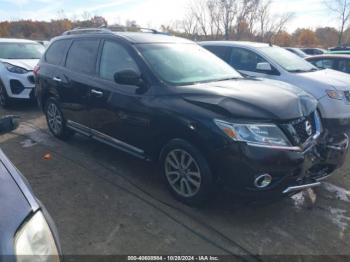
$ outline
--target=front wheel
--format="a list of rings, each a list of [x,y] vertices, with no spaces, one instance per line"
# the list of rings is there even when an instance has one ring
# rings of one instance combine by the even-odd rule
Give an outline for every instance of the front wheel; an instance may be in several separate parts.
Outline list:
[[[6,90],[2,83],[0,81],[0,106],[3,106],[1,107],[6,108],[10,106],[10,102],[11,102]]]
[[[179,139],[175,139],[165,146],[162,152],[160,162],[161,160],[162,172],[164,177],[170,191],[177,199],[186,204],[195,206],[204,204],[212,194],[214,188],[213,177],[207,161],[199,150],[184,140]]]
[[[47,121],[48,126],[51,133],[56,137],[65,140],[69,138],[73,135],[73,131],[69,130],[66,125],[66,122],[63,115],[58,103],[55,98],[50,98],[46,103],[45,109],[45,113]]]

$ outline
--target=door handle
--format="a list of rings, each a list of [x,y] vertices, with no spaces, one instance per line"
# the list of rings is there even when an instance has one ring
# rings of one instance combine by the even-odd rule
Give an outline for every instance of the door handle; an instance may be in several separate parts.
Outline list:
[[[61,78],[57,77],[53,77],[53,80],[56,82],[62,82]]]
[[[99,90],[92,89],[91,91],[91,95],[92,94],[98,97],[102,97],[103,96],[103,92],[101,91],[97,91]]]

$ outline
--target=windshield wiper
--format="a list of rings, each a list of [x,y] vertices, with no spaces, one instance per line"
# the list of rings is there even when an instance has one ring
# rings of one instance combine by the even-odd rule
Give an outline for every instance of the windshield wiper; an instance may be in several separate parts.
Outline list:
[[[289,70],[289,72],[294,73],[303,73],[316,71],[320,70],[316,68],[312,68],[308,70],[303,70],[297,69],[293,70]]]
[[[241,77],[229,77],[231,78],[226,78],[215,80],[212,81],[214,82],[218,82],[223,81],[234,80],[241,79]]]

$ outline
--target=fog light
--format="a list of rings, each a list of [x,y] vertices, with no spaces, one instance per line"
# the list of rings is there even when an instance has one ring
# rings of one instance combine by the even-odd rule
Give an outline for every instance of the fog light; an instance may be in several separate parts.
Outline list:
[[[254,184],[257,188],[264,188],[270,185],[272,181],[272,179],[271,175],[267,174],[264,174],[259,176],[255,179]]]

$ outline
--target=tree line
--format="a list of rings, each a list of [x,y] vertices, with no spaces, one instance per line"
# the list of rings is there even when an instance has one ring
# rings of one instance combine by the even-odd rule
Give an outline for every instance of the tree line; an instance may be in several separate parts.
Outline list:
[[[339,23],[339,28],[327,27],[321,27],[314,30],[306,28],[299,28],[292,33],[289,33],[288,26],[294,17],[294,13],[289,12],[281,13],[277,15],[272,13],[272,0],[190,0],[189,4],[184,13],[183,19],[175,21],[170,24],[161,26],[162,31],[194,40],[241,40],[267,42],[283,46],[318,47],[329,47],[339,45],[346,45],[350,44],[350,30],[349,26],[350,14],[350,0],[324,0],[326,5]],[[107,22],[105,18],[101,16],[92,16],[86,13],[81,20],[64,18],[48,21],[34,21],[30,20],[8,21],[0,22],[0,37],[6,37],[23,38],[39,40],[48,40],[66,31],[74,28],[97,27],[107,26]],[[134,31],[140,28],[135,21],[127,21],[125,26]],[[122,27],[119,25],[111,25],[114,27]]]

